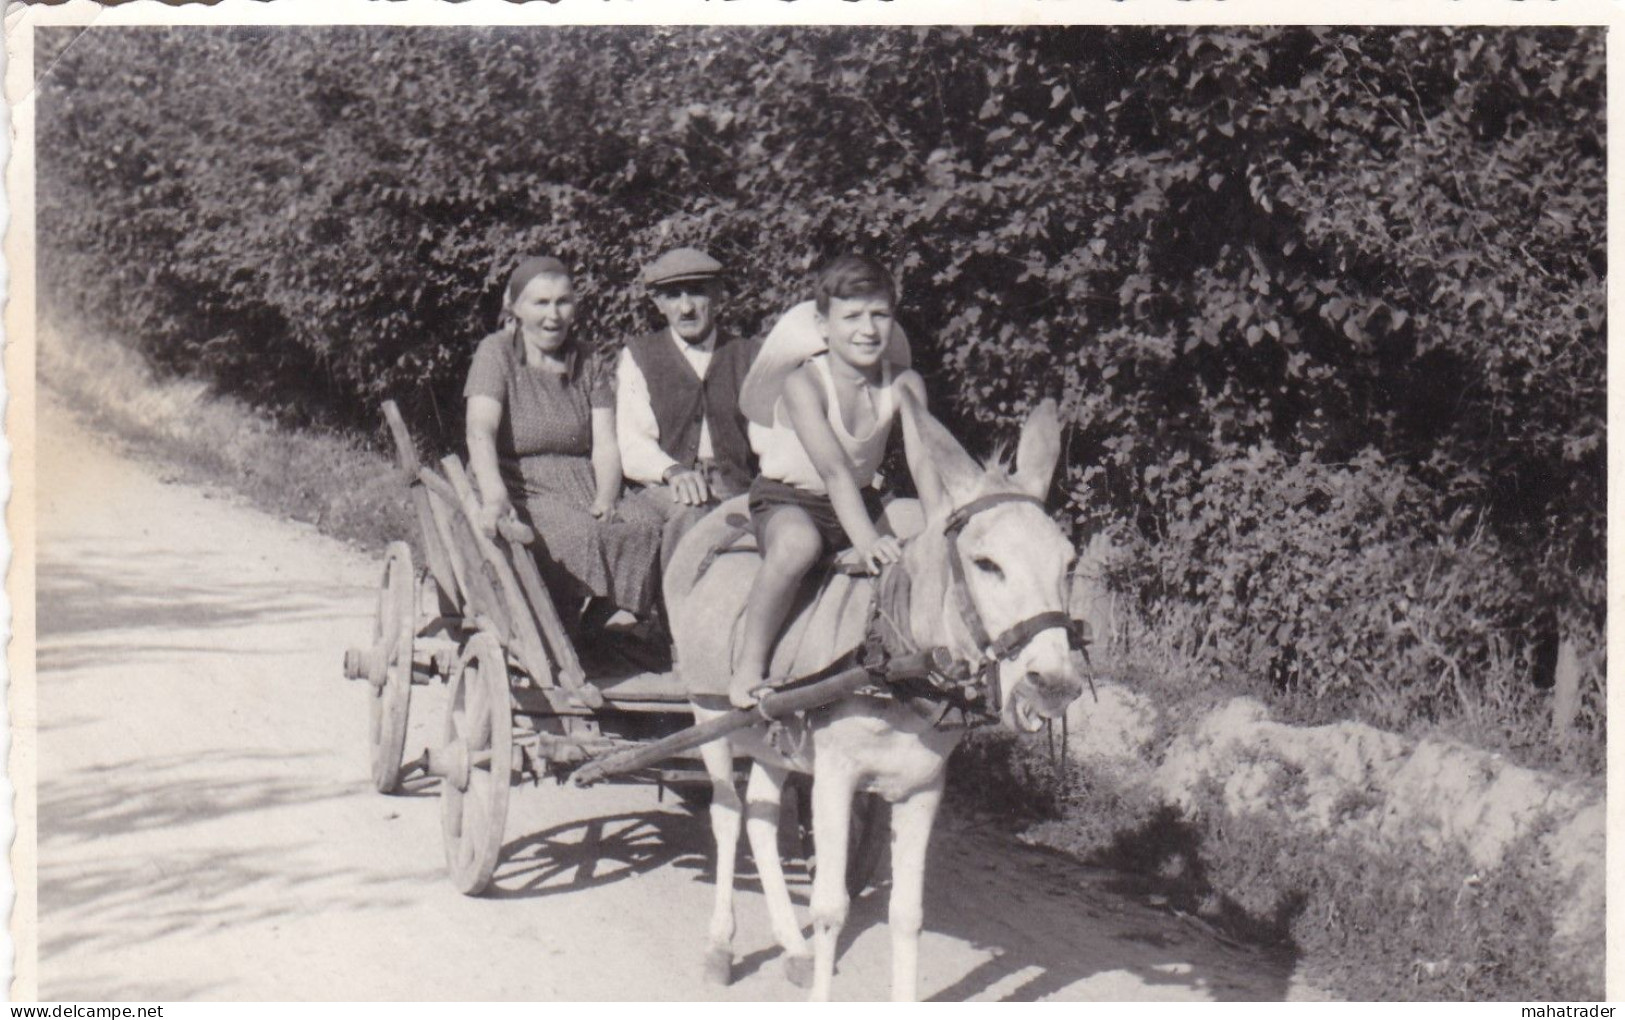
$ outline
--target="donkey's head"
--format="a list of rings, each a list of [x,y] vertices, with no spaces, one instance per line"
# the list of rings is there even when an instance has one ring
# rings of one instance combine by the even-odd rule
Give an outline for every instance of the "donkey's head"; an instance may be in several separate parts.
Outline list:
[[[1065,619],[1066,589],[1076,552],[1042,506],[1059,454],[1059,425],[1054,401],[1044,401],[1031,415],[1022,430],[1013,468],[1001,462],[983,466],[976,463],[946,429],[904,393],[903,414],[910,463],[927,520],[923,538],[935,555],[917,567],[941,571],[941,587],[919,585],[944,594],[934,637],[959,656],[974,661],[990,656],[997,660],[997,695],[1005,723],[1029,731],[1056,717],[1081,694],[1083,682],[1076,667]],[[918,607],[934,615],[938,607]]]

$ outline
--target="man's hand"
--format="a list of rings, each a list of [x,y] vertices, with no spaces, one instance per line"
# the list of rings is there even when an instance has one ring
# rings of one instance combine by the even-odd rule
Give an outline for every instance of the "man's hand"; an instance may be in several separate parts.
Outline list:
[[[871,573],[878,574],[884,565],[900,562],[902,552],[901,545],[895,537],[888,535],[881,535],[865,549],[859,550],[860,557]]]
[[[705,479],[697,470],[678,468],[670,472],[667,483],[674,501],[689,506],[702,506],[708,502],[710,495]]]

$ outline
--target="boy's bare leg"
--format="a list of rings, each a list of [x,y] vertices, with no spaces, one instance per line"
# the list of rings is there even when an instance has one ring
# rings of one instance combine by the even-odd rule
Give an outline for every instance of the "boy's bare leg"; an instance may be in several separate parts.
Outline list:
[[[787,506],[774,509],[763,530],[763,564],[754,581],[748,600],[739,656],[730,686],[730,699],[736,707],[752,707],[755,703],[754,691],[764,682],[771,643],[782,626],[800,582],[823,552],[823,540],[809,516],[798,507]]]

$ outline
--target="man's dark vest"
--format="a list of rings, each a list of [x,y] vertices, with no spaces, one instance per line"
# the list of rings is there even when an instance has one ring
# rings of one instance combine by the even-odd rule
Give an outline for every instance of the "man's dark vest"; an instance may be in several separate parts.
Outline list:
[[[659,448],[686,468],[696,463],[702,421],[708,422],[714,459],[720,472],[741,487],[748,485],[755,469],[745,429],[745,419],[738,409],[738,394],[759,345],[756,341],[718,341],[703,382],[676,347],[679,342],[667,329],[629,340],[626,344],[638,369],[643,373],[659,432]]]

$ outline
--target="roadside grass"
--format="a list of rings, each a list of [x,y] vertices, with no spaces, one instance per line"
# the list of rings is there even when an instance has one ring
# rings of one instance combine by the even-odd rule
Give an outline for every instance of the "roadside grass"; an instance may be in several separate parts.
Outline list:
[[[951,803],[998,817],[1026,840],[1135,877],[1167,907],[1227,937],[1292,953],[1312,983],[1350,999],[1501,1001],[1600,999],[1604,992],[1551,953],[1559,891],[1541,867],[1537,833],[1519,839],[1496,870],[1481,876],[1462,847],[1427,852],[1418,845],[1375,850],[1344,839],[1311,837],[1289,830],[1268,813],[1229,817],[1216,786],[1196,791],[1197,810],[1188,816],[1155,801],[1149,791],[1108,770],[1070,767],[1064,789],[1040,739],[985,731],[963,744],[950,773]]]
[[[1231,817],[1212,779],[1193,792],[1194,809],[1186,814],[1166,804],[1148,787],[1143,770],[1099,760],[1063,762],[1043,732],[1024,735],[990,729],[973,731],[949,762],[948,804],[960,811],[986,817],[1027,841],[1133,877],[1129,891],[1153,896],[1167,908],[1225,937],[1290,953],[1315,985],[1352,999],[1509,1000],[1596,998],[1604,993],[1550,951],[1558,906],[1564,897],[1542,865],[1538,831],[1519,838],[1495,871],[1480,875],[1462,846],[1429,852],[1419,843],[1394,844],[1378,851],[1345,838],[1312,836],[1293,830],[1270,813]],[[1143,758],[1152,765],[1162,760],[1173,738],[1230,697],[1257,692],[1221,682],[1190,682],[1152,655],[1102,666],[1156,704],[1159,721]],[[1287,804],[1303,790],[1283,787],[1272,800]],[[1351,816],[1372,808],[1372,804],[1350,803]]]
[[[392,540],[408,540],[418,552],[410,499],[391,458],[347,436],[315,430],[290,431],[273,424],[268,417],[198,381],[158,377],[139,353],[90,328],[40,317],[37,368],[40,384],[94,429],[139,456],[164,465],[186,481],[217,485],[237,491],[254,505],[279,516],[309,523],[325,533],[369,551],[380,550]]]

